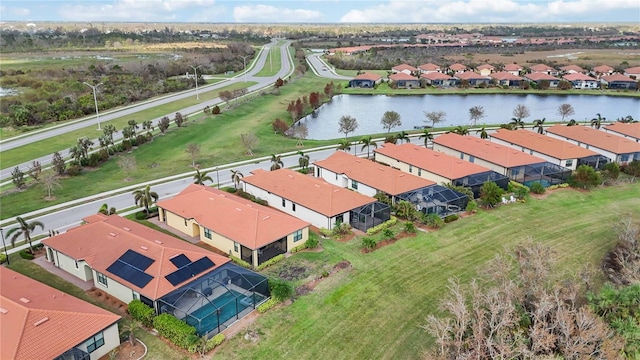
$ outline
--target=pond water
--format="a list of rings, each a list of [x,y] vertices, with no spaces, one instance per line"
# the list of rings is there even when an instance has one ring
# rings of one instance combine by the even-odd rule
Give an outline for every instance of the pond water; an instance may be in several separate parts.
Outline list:
[[[322,140],[344,137],[339,131],[339,119],[346,114],[357,119],[359,126],[356,131],[348,136],[355,136],[385,132],[379,121],[386,111],[396,111],[401,115],[402,126],[394,128],[390,131],[410,130],[430,124],[425,121],[424,111],[445,111],[447,121],[436,126],[472,125],[469,116],[469,109],[474,106],[483,106],[485,117],[478,121],[478,125],[483,124],[497,124],[510,122],[513,110],[519,104],[523,104],[529,108],[530,116],[524,119],[526,123],[532,123],[534,119],[545,118],[549,121],[559,121],[561,117],[557,113],[558,107],[565,102],[571,104],[576,112],[564,120],[574,119],[580,122],[588,121],[598,114],[610,120],[631,115],[636,119],[640,118],[640,98],[585,95],[544,95],[475,94],[471,95],[412,95],[400,96],[378,95],[339,95],[334,97],[331,102],[324,105],[318,110],[315,116],[310,115],[301,120],[308,128],[309,138]]]

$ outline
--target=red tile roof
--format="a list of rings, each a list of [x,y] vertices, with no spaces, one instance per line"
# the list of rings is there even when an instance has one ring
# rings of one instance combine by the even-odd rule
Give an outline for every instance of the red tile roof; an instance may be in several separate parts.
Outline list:
[[[427,71],[436,71],[440,70],[440,67],[438,65],[431,63],[427,63],[419,66],[418,67],[419,69]]]
[[[389,76],[390,79],[394,81],[405,80],[419,80],[419,79],[411,75],[404,73],[397,73]]]
[[[382,147],[374,150],[375,152],[400,161],[451,180],[463,178],[470,175],[482,173],[490,171],[490,169],[484,167],[446,154],[409,143],[398,145],[386,143]]]
[[[561,160],[570,159],[577,159],[599,155],[595,152],[562,140],[539,134],[537,132],[521,129],[515,130],[500,129],[491,135],[492,138],[497,138],[515,145],[529,149]]]
[[[467,69],[467,66],[464,65],[459,63],[457,63],[450,65],[449,68],[450,69],[454,71],[463,71]]]
[[[287,214],[223,191],[202,185],[191,184],[177,195],[171,199],[158,202],[158,206],[186,219],[194,218],[201,225],[227,238],[235,241],[251,249],[258,249],[310,225],[310,224]]]
[[[46,245],[78,260],[84,260],[93,269],[111,278],[153,300],[157,299],[182,286],[184,282],[174,287],[165,277],[175,271],[177,267],[169,261],[174,256],[184,254],[193,262],[206,256],[215,263],[215,268],[230,261],[228,258],[211,252],[189,243],[122,217],[113,215],[104,217],[100,220],[79,226],[65,233],[41,241]],[[133,250],[155,261],[144,272],[154,277],[149,283],[141,288],[107,271],[108,267],[128,250]],[[189,279],[189,281],[196,279],[210,271],[207,271]]]
[[[563,78],[564,79],[568,81],[597,81],[597,80],[587,75],[580,73],[574,73],[572,74],[564,75]]]
[[[593,68],[593,72],[594,71],[598,73],[606,73],[610,72],[614,70],[615,69],[607,65],[601,65]]]
[[[493,73],[489,75],[492,78],[500,80],[504,80],[517,81],[522,80],[522,78],[511,73],[506,71],[502,71],[502,72]]]
[[[534,72],[544,72],[555,71],[557,70],[553,68],[544,64],[536,64],[534,65],[533,65],[529,68]]]
[[[587,126],[566,126],[558,124],[547,129],[547,132],[582,143],[618,154],[623,154],[640,152],[640,143],[633,141],[633,140],[616,135],[607,133]]]
[[[570,65],[564,66],[559,69],[566,72],[570,71],[574,71],[580,73],[585,71],[584,69],[576,65],[572,64]]]
[[[381,79],[382,78],[381,75],[373,73],[367,72],[364,73],[359,75],[358,75],[353,79],[358,80],[366,80],[377,81]]]
[[[493,65],[489,64],[483,64],[478,66],[477,65],[476,69],[479,70],[487,69],[492,70],[496,68]]]
[[[561,80],[553,76],[546,73],[540,72],[536,73],[532,73],[524,75],[526,78],[532,81],[540,81],[545,80],[552,81],[556,81]]]
[[[616,122],[612,124],[605,127],[606,130],[621,134],[635,138],[640,140],[640,122],[636,123],[628,123]]]
[[[606,76],[602,76],[602,80],[603,78],[607,83],[617,81],[620,82],[634,82],[638,81],[626,76],[618,73],[610,75]]]
[[[450,80],[453,78],[452,77],[446,74],[437,72],[434,72],[426,74],[421,74],[420,77],[423,78],[433,81],[436,80]]]
[[[99,332],[109,327],[119,320],[119,316],[4,267],[0,265],[0,321],[2,332],[0,339],[0,359],[28,360],[37,359],[52,359],[75,347]]]
[[[363,195],[353,191],[330,184],[320,179],[314,178],[289,169],[284,168],[274,171],[265,171],[261,169],[252,172],[253,175],[243,177],[242,181],[279,196],[326,216],[330,217],[341,214],[356,208],[375,202],[374,198]]]
[[[341,151],[337,151],[324,160],[318,161],[313,164],[319,167],[325,169],[337,174],[344,174],[349,178],[363,184],[393,196],[430,186],[435,184],[434,182],[414,175],[405,173],[397,169],[382,165],[367,159],[363,159]]]
[[[523,69],[522,66],[518,65],[519,64],[515,64],[511,63],[513,64],[506,64],[503,68],[504,71],[519,71]]]
[[[633,67],[624,69],[625,71],[625,73],[632,74],[640,74],[640,66],[636,67]]]
[[[412,72],[417,71],[417,68],[407,64],[402,64],[392,67],[392,70],[399,71],[408,70]]]
[[[463,136],[453,133],[449,133],[438,136],[434,139],[434,143],[476,157],[503,167],[508,168],[532,164],[542,163],[546,161],[536,157],[500,144],[492,143],[490,141],[469,136]]]
[[[468,80],[475,79],[484,79],[488,81],[489,77],[481,75],[477,73],[471,71],[467,71],[469,72],[458,73],[454,75],[455,78]]]

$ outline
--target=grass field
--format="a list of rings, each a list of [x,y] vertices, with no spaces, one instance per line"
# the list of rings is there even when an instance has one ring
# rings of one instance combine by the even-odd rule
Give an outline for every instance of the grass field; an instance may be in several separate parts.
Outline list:
[[[254,76],[259,77],[268,77],[273,76],[277,74],[281,67],[281,47],[272,47],[270,50],[268,59],[266,61],[264,67]]]

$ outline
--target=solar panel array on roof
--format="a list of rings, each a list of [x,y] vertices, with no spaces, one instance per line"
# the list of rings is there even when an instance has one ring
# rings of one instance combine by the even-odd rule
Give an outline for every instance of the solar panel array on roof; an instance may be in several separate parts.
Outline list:
[[[212,268],[216,264],[207,257],[204,257],[194,262],[192,262],[178,269],[172,273],[165,276],[166,279],[174,286],[175,286],[199,274],[208,269]]]
[[[187,256],[183,254],[179,254],[179,255],[173,257],[169,260],[178,268],[180,268],[189,264],[191,261]]]
[[[143,271],[145,271],[155,260],[147,257],[135,251],[131,250],[127,250],[119,259],[124,262],[133,266],[134,267]]]
[[[108,267],[107,271],[143,289],[154,277],[144,272],[155,260],[147,257],[132,250],[127,250],[124,254]]]

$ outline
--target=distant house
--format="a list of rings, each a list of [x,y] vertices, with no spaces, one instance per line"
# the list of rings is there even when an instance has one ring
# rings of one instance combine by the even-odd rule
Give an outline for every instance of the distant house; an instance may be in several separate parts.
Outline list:
[[[412,75],[418,71],[418,69],[410,65],[406,64],[401,64],[391,68],[393,74],[403,73],[408,75]]]
[[[419,66],[418,67],[419,72],[422,74],[439,73],[441,72],[441,68],[437,65],[432,63],[427,63]]]
[[[576,65],[572,64],[570,65],[564,66],[559,69],[565,74],[569,74],[586,73],[586,71],[582,68]]]
[[[421,74],[419,78],[424,79],[425,83],[429,85],[441,87],[448,87],[456,85],[456,80],[450,76],[446,74],[437,72],[431,72],[433,73]]]
[[[480,75],[487,76],[494,72],[495,68],[493,65],[487,64],[483,64],[476,67],[476,72],[480,74]]]
[[[562,76],[564,80],[571,82],[573,88],[578,89],[595,89],[599,88],[599,81],[587,75],[580,73],[575,73],[571,74]]]
[[[522,66],[521,66],[517,64],[513,63],[511,64],[507,64],[503,67],[503,71],[509,72],[510,73],[516,76],[519,76],[521,71],[523,70]]]
[[[489,75],[490,78],[494,79],[497,85],[505,86],[514,87],[520,86],[521,82],[523,81],[521,77],[505,71],[497,72]]]
[[[544,73],[549,75],[556,76],[559,74],[558,70],[547,65],[543,64],[535,64],[529,68],[531,71],[531,73]]]
[[[487,76],[485,76],[469,71],[470,72],[455,73],[454,78],[458,80],[458,83],[462,84],[463,81],[467,81],[469,86],[478,86],[482,84],[488,85],[492,79]]]
[[[420,83],[419,79],[411,75],[409,75],[403,72],[401,72],[390,75],[389,78],[397,88],[405,88],[409,89],[414,88],[420,88]]]
[[[602,76],[599,80],[604,84],[610,89],[624,89],[635,90],[637,87],[637,81],[627,76],[617,73],[612,75]]]
[[[304,244],[308,238],[309,223],[284,213],[223,191],[202,185],[191,184],[173,198],[158,202],[159,220],[171,227],[214,247],[220,251],[237,257],[256,267],[278,255],[289,252],[292,248]]]
[[[467,66],[464,65],[459,63],[454,63],[448,67],[449,71],[455,74],[462,73],[468,70]]]
[[[449,184],[470,188],[475,196],[479,196],[481,186],[488,181],[495,182],[506,191],[509,181],[508,177],[474,163],[471,157],[466,161],[452,156],[410,143],[399,145],[385,143],[382,147],[374,150],[375,160],[399,169],[405,172],[419,176],[439,184]]]
[[[358,75],[353,79],[349,81],[349,87],[372,88],[378,84],[382,81],[382,75],[366,72],[365,73]]]
[[[506,176],[510,179],[524,184],[528,186],[535,182],[539,182],[545,187],[566,182],[571,174],[571,170],[561,166],[553,164],[540,158],[503,145],[493,143],[487,140],[469,136],[463,136],[450,133],[441,135],[434,139],[434,150],[462,159],[473,159],[476,164],[483,166]]]
[[[607,65],[599,65],[601,66],[597,66],[592,69],[591,73],[598,78],[602,76],[606,76],[614,74],[615,70],[615,69]]]
[[[630,123],[614,122],[613,124],[602,127],[601,126],[601,130],[631,139],[637,142],[640,142],[640,122]]]
[[[372,226],[372,216],[368,215],[363,218],[359,216],[365,210],[376,206],[376,199],[326,182],[289,169],[284,168],[274,171],[254,170],[251,175],[243,177],[242,182],[244,191],[268,201],[271,206],[286,213],[308,222],[317,227],[331,229],[338,223],[347,223],[357,228],[361,228],[363,224]]]
[[[19,360],[46,359],[72,359],[99,360],[120,344],[118,322],[121,317],[103,309],[2,266],[0,266],[0,317],[2,333],[0,340],[0,358]]]
[[[85,281],[91,281],[95,287],[126,303],[137,299],[153,308],[157,314],[170,313],[196,327],[198,334],[215,334],[249,313],[269,296],[268,282],[264,276],[230,263],[230,259],[169,235],[116,215],[108,216],[99,214],[83,219],[86,223],[61,234],[41,241],[45,245],[47,260],[57,267]]]
[[[531,82],[535,83],[539,86],[544,81],[548,82],[550,88],[557,88],[558,84],[560,81],[560,79],[546,73],[532,73],[528,74],[525,74],[524,77]]]
[[[628,68],[624,69],[624,75],[634,78],[637,80],[640,80],[640,66],[636,67]]]
[[[585,148],[590,149],[604,156],[617,163],[622,164],[635,160],[640,160],[640,143],[634,141],[634,140],[615,135],[586,126],[564,126],[559,124],[551,127],[546,130],[547,135],[553,137],[571,142]]]
[[[536,132],[523,129],[513,130],[500,129],[491,134],[491,142],[493,142],[514,148],[561,166],[574,170],[581,165],[587,165],[597,169],[609,162],[608,158],[593,151],[578,146],[569,142],[540,134]]]

